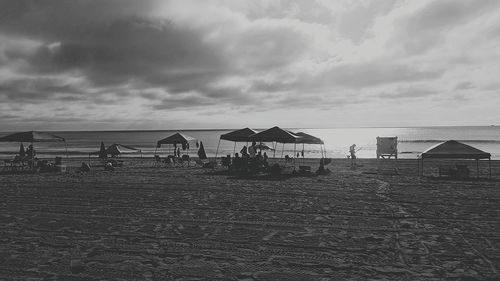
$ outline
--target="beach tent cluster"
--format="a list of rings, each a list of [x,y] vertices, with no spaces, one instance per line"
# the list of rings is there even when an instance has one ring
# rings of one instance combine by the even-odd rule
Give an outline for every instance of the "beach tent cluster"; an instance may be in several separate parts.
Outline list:
[[[259,143],[258,146],[264,147],[262,143],[269,142],[273,144],[272,150],[276,151],[276,147],[277,143],[288,144],[294,144],[294,155],[297,144],[316,144],[320,145],[322,157],[324,159],[324,143],[321,139],[302,132],[294,133],[276,126],[260,132],[249,128],[245,128],[237,130],[221,135],[219,141],[216,152],[216,158],[217,156],[221,140],[231,141],[235,143],[234,150],[237,142],[254,142]]]
[[[234,151],[237,142],[256,142],[259,149],[270,149],[276,151],[276,147],[278,143],[287,144],[294,144],[294,156],[297,144],[315,144],[320,145],[322,158],[325,157],[324,143],[320,138],[301,132],[294,133],[276,126],[260,132],[249,128],[245,128],[229,132],[221,135],[217,146],[216,157],[218,153],[220,144],[222,140],[235,142]],[[479,160],[489,159],[489,172],[491,178],[491,154],[478,149],[466,144],[454,140],[450,140],[434,145],[421,153],[418,166],[419,172],[423,174],[424,163],[425,159],[463,159],[476,160],[477,166],[479,172]],[[33,131],[14,133],[0,138],[0,142],[20,142],[19,156],[25,155],[25,151],[23,143],[60,142],[64,142],[67,152],[66,139],[47,132]],[[199,147],[198,153],[199,159],[208,159],[203,144],[193,137],[180,133],[176,133],[172,135],[157,141],[157,149],[166,144],[175,146],[179,145],[187,149],[191,146]],[[102,142],[100,151],[88,153],[90,155],[98,155],[104,159],[107,155],[116,156],[124,154],[142,153],[141,149],[121,144],[115,143],[106,148]],[[273,143],[272,147],[268,147],[263,143]]]

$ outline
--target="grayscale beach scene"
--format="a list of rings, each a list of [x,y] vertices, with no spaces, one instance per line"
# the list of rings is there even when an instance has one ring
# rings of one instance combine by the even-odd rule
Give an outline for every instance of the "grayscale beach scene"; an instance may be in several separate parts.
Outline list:
[[[0,280],[256,280],[390,280],[457,281],[500,280],[500,81],[500,0],[331,0],[260,0],[256,1],[224,0],[0,0]]]

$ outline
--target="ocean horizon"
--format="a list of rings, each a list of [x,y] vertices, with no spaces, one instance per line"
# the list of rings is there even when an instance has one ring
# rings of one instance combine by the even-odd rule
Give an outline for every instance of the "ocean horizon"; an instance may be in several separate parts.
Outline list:
[[[348,127],[326,128],[285,128],[293,132],[304,132],[321,138],[325,143],[326,157],[335,158],[347,158],[349,145],[355,144],[360,149],[357,154],[359,158],[376,158],[376,137],[398,137],[398,158],[414,159],[423,151],[429,147],[440,142],[452,139],[466,143],[492,154],[492,159],[500,159],[500,127],[494,126],[428,126],[426,127]],[[60,143],[36,143],[37,154],[41,157],[49,157],[66,154],[66,148],[69,157],[76,157],[87,156],[91,152],[98,151],[101,141],[107,146],[116,143],[132,146],[142,150],[142,157],[150,157],[156,154],[164,155],[171,154],[172,148],[167,146],[156,148],[156,142],[176,132],[182,132],[203,142],[208,157],[221,156],[238,152],[246,143],[235,143],[222,140],[219,145],[219,136],[235,129],[186,129],[178,130],[174,129],[158,130],[153,129],[143,130],[95,130],[47,131],[62,137],[66,139],[66,147]],[[308,158],[321,158],[321,149],[319,145],[296,145],[295,153],[304,150],[304,156]],[[268,151],[269,155],[277,157],[294,156],[294,144],[277,144],[276,152]],[[0,143],[0,157],[5,158],[18,151],[19,143]],[[195,156],[197,148],[182,152]],[[1,137],[13,132],[0,132]],[[127,156],[137,156],[140,154],[132,154]],[[259,131],[264,129],[255,129]]]

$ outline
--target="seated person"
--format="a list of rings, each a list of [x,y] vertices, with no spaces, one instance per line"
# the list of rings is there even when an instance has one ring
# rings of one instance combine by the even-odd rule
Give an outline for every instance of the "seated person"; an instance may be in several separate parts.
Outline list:
[[[268,161],[268,157],[266,152],[264,152],[263,156],[262,163],[264,170],[264,171],[268,171],[270,167]]]
[[[227,157],[222,157],[221,161],[223,166],[230,167],[231,165],[231,156],[229,155],[225,156]]]

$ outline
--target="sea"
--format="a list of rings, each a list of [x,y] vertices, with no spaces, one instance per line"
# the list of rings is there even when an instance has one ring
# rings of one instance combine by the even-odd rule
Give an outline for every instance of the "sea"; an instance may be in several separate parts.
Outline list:
[[[354,143],[359,150],[356,155],[360,158],[376,158],[376,137],[398,137],[398,158],[416,159],[419,154],[437,143],[448,140],[455,140],[460,141],[492,154],[492,159],[500,159],[500,127],[494,126],[476,126],[465,127],[455,126],[453,127],[420,127],[384,128],[368,127],[346,128],[293,128],[287,129],[293,132],[304,132],[320,138],[325,142],[324,148],[327,158],[347,158],[349,147]],[[34,143],[39,158],[60,156],[75,157],[88,157],[89,153],[98,151],[102,140],[106,146],[117,143],[141,149],[142,153],[123,155],[121,157],[151,157],[155,154],[164,155],[172,154],[172,146],[156,147],[157,141],[178,132],[191,136],[202,142],[208,157],[222,156],[239,152],[246,143],[235,143],[223,140],[220,141],[220,136],[235,129],[204,129],[202,130],[137,130],[115,131],[51,131],[51,133],[66,139],[66,143]],[[268,143],[267,146],[276,148],[265,152],[271,157],[282,157],[286,155],[293,156],[299,151],[304,151],[304,157],[311,158],[321,158],[323,148],[319,145],[314,145],[272,144]],[[9,159],[19,151],[20,143],[0,143],[0,158]],[[197,147],[192,147],[181,153],[196,156],[197,152]],[[0,132],[0,136],[7,135],[14,132]],[[27,143],[22,144],[27,147]]]

